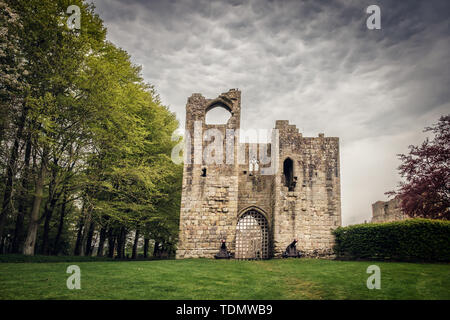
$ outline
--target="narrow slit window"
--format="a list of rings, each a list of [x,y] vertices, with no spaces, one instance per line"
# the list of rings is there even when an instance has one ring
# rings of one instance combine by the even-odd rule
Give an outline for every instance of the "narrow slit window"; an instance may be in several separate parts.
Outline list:
[[[293,163],[292,159],[288,158],[284,161],[283,166],[283,170],[285,181],[285,186],[289,188],[289,191],[292,191],[293,187],[294,176],[293,175]]]

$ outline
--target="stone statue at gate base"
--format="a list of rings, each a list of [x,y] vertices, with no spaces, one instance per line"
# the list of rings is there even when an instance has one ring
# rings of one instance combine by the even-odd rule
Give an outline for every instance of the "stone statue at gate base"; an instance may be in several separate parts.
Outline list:
[[[214,256],[217,259],[230,259],[231,257],[231,256],[230,252],[227,251],[226,242],[227,241],[223,240],[221,241],[221,245],[219,253]]]
[[[294,239],[292,243],[288,246],[282,256],[284,257],[282,258],[288,258],[290,257],[299,258],[301,257],[301,253],[297,250],[296,245],[296,243],[299,241],[296,239]]]

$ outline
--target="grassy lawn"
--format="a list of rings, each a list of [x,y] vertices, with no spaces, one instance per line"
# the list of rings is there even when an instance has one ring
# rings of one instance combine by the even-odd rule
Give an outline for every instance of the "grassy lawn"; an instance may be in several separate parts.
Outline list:
[[[336,261],[308,259],[291,259],[259,261],[251,261],[190,259],[188,260],[176,260],[117,262],[110,261],[94,262],[15,263],[0,263],[0,299],[426,299],[450,299],[450,264]],[[81,290],[69,290],[66,286],[66,281],[69,275],[65,271],[70,264],[77,264],[81,270]],[[377,264],[381,270],[381,290],[369,290],[366,286],[366,280],[370,275],[365,272],[370,264]]]

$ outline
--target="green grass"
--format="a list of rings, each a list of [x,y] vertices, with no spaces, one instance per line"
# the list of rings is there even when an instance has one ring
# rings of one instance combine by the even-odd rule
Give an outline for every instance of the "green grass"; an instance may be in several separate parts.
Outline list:
[[[212,260],[204,259],[189,259],[187,260],[174,260],[123,262],[95,262],[19,263],[0,263],[0,299],[426,299],[450,299],[450,264],[435,264],[320,260],[310,259],[277,259],[262,261]],[[69,275],[65,271],[70,264],[77,264],[81,269],[81,290],[69,290],[66,286],[66,281]],[[365,272],[370,264],[377,264],[381,270],[381,290],[369,290],[366,286],[366,280],[370,275]]]

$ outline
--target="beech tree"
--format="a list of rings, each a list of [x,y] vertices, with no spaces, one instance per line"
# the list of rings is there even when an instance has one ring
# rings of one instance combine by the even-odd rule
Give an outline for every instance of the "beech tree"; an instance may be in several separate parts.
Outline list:
[[[13,208],[12,201],[14,176],[16,175],[20,144],[23,135],[27,111],[23,105],[24,93],[26,90],[26,85],[23,80],[23,75],[27,74],[24,64],[23,54],[19,44],[20,38],[20,33],[23,27],[18,15],[6,2],[0,0],[0,72],[1,76],[0,87],[0,159],[1,179],[6,182],[1,185],[3,199],[0,214],[0,240],[2,236],[7,217],[13,215]]]
[[[400,154],[399,158],[402,162],[398,169],[405,181],[400,183],[398,190],[389,192],[386,194],[398,196],[404,213],[412,217],[417,217],[450,220],[450,115],[445,115],[440,118],[437,124],[430,127],[425,128],[424,132],[432,132],[435,137],[431,140],[427,138],[420,146],[409,146],[410,150],[408,154]]]
[[[80,0],[0,0],[0,66],[3,76],[0,85],[0,98],[2,103],[0,127],[0,209],[0,253],[21,252],[27,255],[42,254],[69,254],[92,255],[94,246],[98,244],[98,255],[107,251],[111,258],[116,252],[119,259],[125,256],[128,235],[134,234],[133,259],[138,256],[139,239],[145,236],[146,251],[151,239],[166,243],[173,242],[177,232],[181,184],[182,166],[174,164],[170,159],[171,149],[177,142],[171,140],[172,132],[179,126],[175,116],[161,102],[154,88],[142,79],[139,66],[133,64],[128,53],[105,40],[106,31],[100,18],[95,14],[93,5]],[[81,29],[68,29],[66,9],[70,5],[78,5],[81,13]]]

